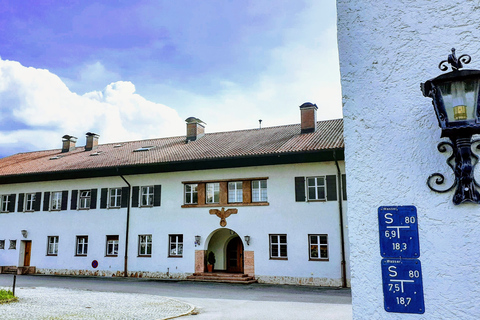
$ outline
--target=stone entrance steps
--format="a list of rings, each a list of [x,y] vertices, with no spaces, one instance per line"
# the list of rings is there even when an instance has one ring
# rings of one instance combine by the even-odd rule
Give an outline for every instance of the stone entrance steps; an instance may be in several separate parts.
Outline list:
[[[214,282],[225,283],[230,283],[249,284],[258,282],[254,277],[246,274],[237,273],[215,272],[210,273],[195,273],[192,275],[187,277],[187,280],[194,281]]]

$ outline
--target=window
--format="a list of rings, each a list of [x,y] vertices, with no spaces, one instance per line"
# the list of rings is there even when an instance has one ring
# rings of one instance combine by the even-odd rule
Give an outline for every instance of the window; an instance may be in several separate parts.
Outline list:
[[[252,182],[252,202],[266,202],[267,200],[267,181],[265,180],[255,180],[253,181]]]
[[[56,256],[58,253],[58,247],[59,237],[57,236],[48,236],[47,253],[48,256]]]
[[[141,188],[141,206],[153,206],[154,193],[154,189],[153,186],[144,186],[142,187]]]
[[[62,192],[58,191],[59,192],[52,192],[50,196],[51,197],[50,202],[50,210],[55,211],[61,210],[62,204]]]
[[[0,248],[1,250],[5,249],[5,240],[0,240]]]
[[[85,256],[87,255],[88,247],[88,236],[77,236],[76,247],[76,255],[79,256]]]
[[[80,193],[79,204],[79,208],[82,209],[88,209],[90,208],[91,198],[91,190],[81,190]]]
[[[179,234],[175,235],[169,235],[169,257],[182,257],[183,253],[183,235],[177,235]]]
[[[152,250],[152,235],[139,235],[139,244],[138,255],[141,256],[151,256]]]
[[[235,182],[229,182],[228,185],[228,202],[231,203],[243,202],[243,184],[240,180]]]
[[[325,200],[325,177],[311,177],[307,178],[307,190],[308,200]]]
[[[10,195],[2,195],[0,199],[1,203],[1,209],[0,207],[1,212],[10,212],[9,207],[10,209],[11,204],[10,203],[12,200]]]
[[[219,203],[220,193],[220,184],[218,183],[207,183],[206,186],[206,203]]]
[[[287,259],[287,238],[286,234],[276,234],[274,235],[270,235],[270,259]]]
[[[198,184],[185,184],[185,204],[197,204],[198,202]]]
[[[312,260],[328,260],[328,236],[325,234],[321,235],[309,235],[309,259]]]
[[[109,208],[118,208],[122,205],[121,204],[122,188],[113,188],[109,190],[109,202],[108,204]]]
[[[325,175],[327,176],[307,177],[295,177],[295,202],[316,201],[337,201],[338,197],[337,182],[337,175]]]
[[[117,235],[111,235],[106,237],[106,256],[117,256],[118,254],[119,236]]]
[[[16,248],[16,244],[17,240],[10,240],[9,249],[11,249],[15,250]]]
[[[25,211],[34,211],[35,206],[36,194],[34,193],[28,193],[27,195],[26,193],[25,204]]]

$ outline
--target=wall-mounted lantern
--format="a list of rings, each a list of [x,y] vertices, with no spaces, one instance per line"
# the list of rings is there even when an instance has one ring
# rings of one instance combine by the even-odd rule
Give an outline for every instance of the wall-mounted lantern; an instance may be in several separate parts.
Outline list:
[[[26,230],[21,230],[21,232],[24,238],[27,238],[28,236],[28,231]]]
[[[195,238],[195,244],[194,242],[195,246],[200,245],[201,237],[202,236],[196,235]]]
[[[245,242],[247,245],[248,246],[249,246],[250,240],[250,236],[249,235],[245,235],[244,238]]]
[[[423,95],[431,98],[439,124],[442,130],[441,137],[448,137],[450,141],[441,141],[436,148],[441,152],[447,152],[449,148],[451,153],[446,162],[454,172],[455,180],[450,187],[439,189],[433,185],[442,186],[445,182],[444,176],[440,173],[433,173],[427,180],[427,184],[430,189],[437,192],[447,192],[457,187],[452,202],[457,205],[464,202],[480,203],[480,195],[476,188],[480,186],[474,179],[474,168],[479,158],[472,150],[472,144],[478,151],[480,140],[472,139],[472,134],[480,134],[480,110],[478,106],[480,99],[479,93],[480,75],[480,70],[463,70],[463,64],[468,64],[471,60],[470,55],[462,55],[457,59],[454,47],[447,60],[442,61],[439,65],[440,70],[444,71],[448,70],[447,62],[451,67],[452,71],[422,83],[421,88]]]

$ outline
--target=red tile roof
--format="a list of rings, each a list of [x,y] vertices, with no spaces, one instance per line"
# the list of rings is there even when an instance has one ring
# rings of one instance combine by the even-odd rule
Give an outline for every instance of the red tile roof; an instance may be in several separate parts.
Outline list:
[[[316,132],[304,134],[300,134],[300,124],[237,131],[213,133],[206,134],[198,140],[186,143],[186,137],[184,136],[105,144],[100,144],[94,151],[85,151],[84,146],[78,147],[73,151],[62,153],[60,149],[21,153],[0,159],[0,177],[31,174],[48,173],[129,166],[174,163],[189,161],[210,160],[286,154],[321,151],[344,148],[343,131],[343,119],[337,119],[318,122]],[[148,151],[133,152],[134,150],[147,146],[154,146]]]

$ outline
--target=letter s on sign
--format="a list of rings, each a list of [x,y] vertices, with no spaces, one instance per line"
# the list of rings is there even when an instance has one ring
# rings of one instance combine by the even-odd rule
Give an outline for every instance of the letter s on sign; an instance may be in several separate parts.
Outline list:
[[[390,273],[389,274],[390,277],[396,277],[398,273],[396,271],[396,266],[389,266],[388,269]]]
[[[389,224],[393,223],[392,213],[386,213],[384,216],[387,224]]]

